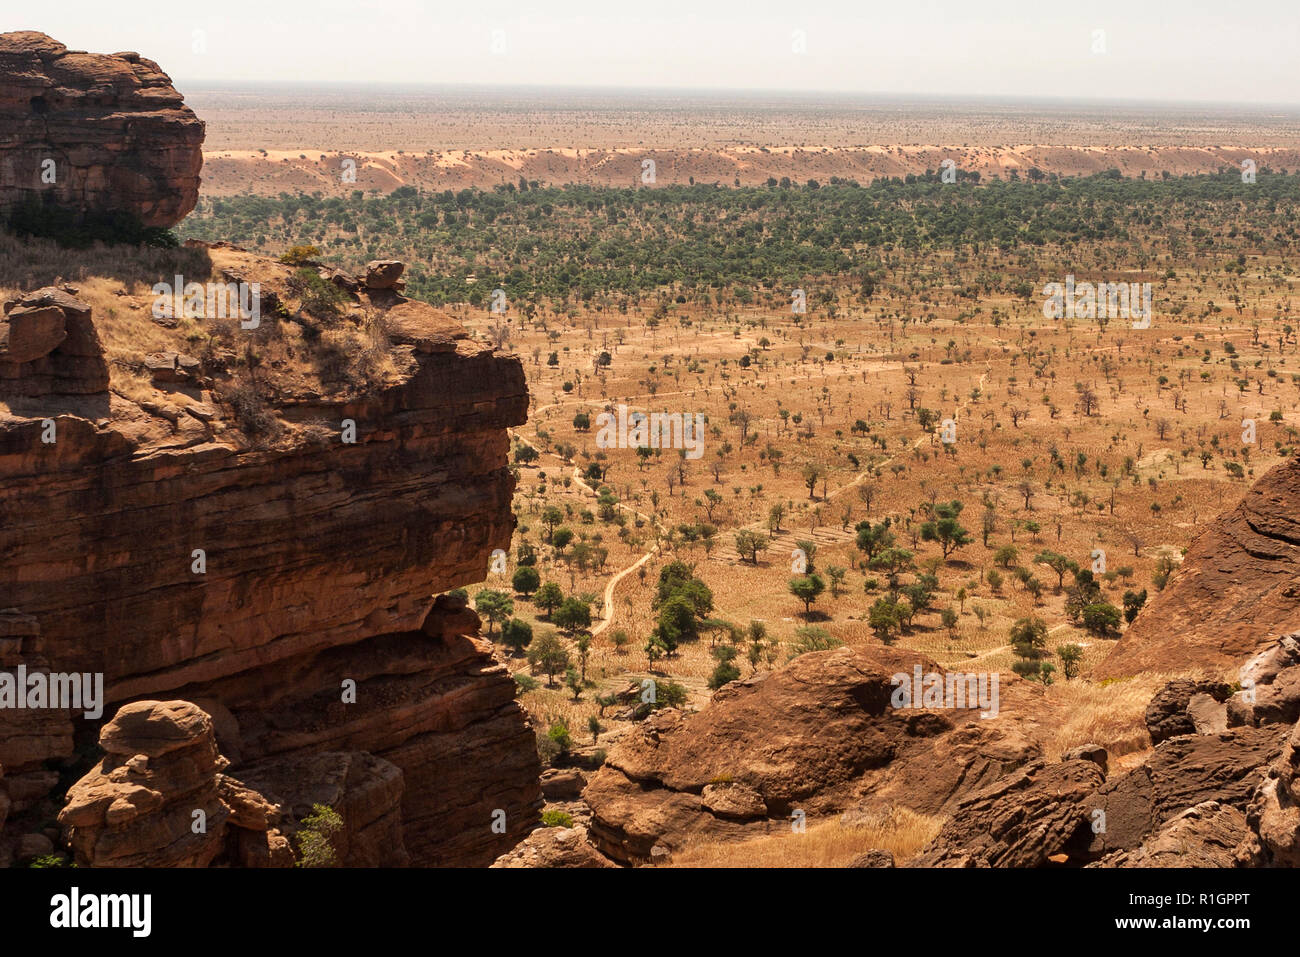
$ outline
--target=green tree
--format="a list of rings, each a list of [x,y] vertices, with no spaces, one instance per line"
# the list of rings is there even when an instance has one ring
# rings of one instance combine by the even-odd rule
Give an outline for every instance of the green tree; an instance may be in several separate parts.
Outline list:
[[[1067,680],[1078,676],[1079,666],[1083,653],[1083,649],[1080,645],[1073,643],[1057,646],[1056,651],[1057,656],[1061,662],[1063,671]]]
[[[805,614],[810,613],[812,604],[823,592],[825,585],[821,577],[815,574],[810,574],[790,579],[788,586],[791,593],[805,604]]]
[[[531,626],[528,622],[515,618],[513,618],[502,627],[502,638],[504,643],[512,649],[512,653],[517,656],[523,653],[533,639],[533,631]]]
[[[1088,632],[1099,637],[1108,637],[1118,633],[1122,616],[1120,610],[1110,603],[1104,602],[1097,602],[1085,606],[1082,612],[1082,624]]]
[[[316,803],[309,814],[303,818],[295,837],[299,854],[296,867],[325,868],[338,866],[337,853],[334,841],[335,835],[343,828],[343,820],[337,811],[328,805]]]
[[[921,538],[925,541],[939,542],[945,561],[952,552],[968,544],[973,540],[969,532],[959,523],[958,518],[963,506],[961,502],[954,500],[945,504],[934,505],[935,518],[922,524],[921,529]]]
[[[536,605],[544,610],[549,618],[554,610],[562,605],[565,599],[562,590],[558,584],[551,582],[547,582],[540,587],[536,594],[534,601]]]
[[[734,661],[738,654],[738,649],[728,643],[712,648],[711,653],[717,662],[708,682],[708,687],[715,691],[731,681],[736,680],[741,676],[739,668],[735,665]]]
[[[540,586],[540,576],[535,568],[528,566],[522,566],[517,569],[512,577],[512,586],[516,592],[527,597],[537,590]]]
[[[528,648],[527,657],[530,665],[545,672],[549,688],[555,686],[554,675],[564,671],[569,667],[569,655],[559,638],[552,632],[547,632],[534,640]]]
[[[1041,619],[1034,616],[1019,618],[1012,626],[1009,636],[1016,653],[1026,658],[1040,658],[1045,647],[1048,630],[1046,623]]]
[[[514,610],[513,598],[505,592],[493,589],[482,589],[475,596],[475,607],[478,612],[489,619],[489,638],[493,633],[493,625],[508,621]]]
[[[1142,589],[1139,593],[1132,590],[1126,590],[1123,595],[1122,600],[1124,612],[1124,618],[1127,623],[1132,623],[1135,619],[1147,600],[1147,589]]]
[[[584,682],[578,670],[572,667],[566,669],[564,684],[569,688],[573,695],[573,701],[576,702],[580,701],[582,691],[584,687]]]
[[[568,597],[554,613],[552,618],[557,627],[568,634],[572,635],[579,630],[591,628],[591,614],[589,605],[584,601],[575,597]]]
[[[752,564],[757,564],[757,554],[766,548],[767,540],[760,534],[751,530],[742,530],[735,533],[735,544],[738,554],[743,558],[747,557]]]
[[[1078,568],[1076,563],[1064,555],[1048,550],[1043,550],[1033,559],[1036,564],[1045,565],[1058,575],[1058,585],[1056,590],[1058,594],[1062,591],[1064,575]]]

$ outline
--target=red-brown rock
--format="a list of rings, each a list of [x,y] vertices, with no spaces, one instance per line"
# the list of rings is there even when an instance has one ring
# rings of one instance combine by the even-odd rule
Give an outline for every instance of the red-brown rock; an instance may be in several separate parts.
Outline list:
[[[145,226],[164,227],[175,225],[195,207],[199,190],[204,127],[156,63],[131,52],[105,55],[71,51],[43,33],[26,31],[0,34],[0,219],[19,204],[50,201],[77,214],[129,213]],[[42,181],[50,176],[47,161],[52,161],[54,182]]]
[[[1289,632],[1300,618],[1300,485],[1300,459],[1291,457],[1265,474],[1246,493],[1237,506],[1214,522],[1195,540],[1168,586],[1146,605],[1109,656],[1094,672],[1094,679],[1121,677],[1144,671],[1185,671],[1233,668]]]

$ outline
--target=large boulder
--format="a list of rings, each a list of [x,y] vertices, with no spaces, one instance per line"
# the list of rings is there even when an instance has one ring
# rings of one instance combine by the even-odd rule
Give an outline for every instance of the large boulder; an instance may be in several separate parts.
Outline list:
[[[1164,868],[1230,868],[1238,865],[1236,850],[1247,834],[1247,818],[1238,808],[1215,801],[1206,801],[1189,808],[1175,816],[1135,849],[1117,851],[1089,867]]]
[[[1153,744],[1158,744],[1170,738],[1185,734],[1206,733],[1223,729],[1227,722],[1222,706],[1231,693],[1231,688],[1224,683],[1203,680],[1177,679],[1168,683],[1152,698],[1145,713],[1145,722]],[[1216,708],[1219,712],[1220,721],[1216,721]]]
[[[533,831],[515,847],[497,859],[490,867],[497,868],[609,868],[617,866],[597,851],[588,840],[586,829],[580,826],[570,827],[540,827]]]
[[[104,55],[71,50],[41,32],[22,31],[0,34],[0,220],[21,204],[51,203],[78,216],[128,214],[147,227],[174,226],[195,207],[199,191],[204,127],[156,63],[133,52]]]
[[[1093,761],[1076,760],[1053,765],[1039,760],[956,803],[950,820],[926,849],[909,863],[913,866],[955,867],[1035,867],[1043,865],[1089,829],[1091,820],[1086,797],[1105,780],[1103,772]]]
[[[105,393],[109,385],[109,371],[91,314],[91,307],[64,289],[45,287],[25,295],[14,304],[0,321],[0,396],[37,397],[54,395],[69,396],[87,396]]]

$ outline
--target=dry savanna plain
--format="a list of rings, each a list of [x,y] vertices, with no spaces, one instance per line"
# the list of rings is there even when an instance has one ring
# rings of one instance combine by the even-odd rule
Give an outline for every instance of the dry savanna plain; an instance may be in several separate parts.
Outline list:
[[[548,758],[594,760],[627,730],[646,679],[688,708],[703,708],[720,682],[774,668],[807,649],[886,642],[920,650],[948,668],[1039,682],[1055,715],[1045,753],[1089,742],[1104,745],[1121,767],[1151,747],[1141,715],[1152,694],[1183,666],[1101,682],[1089,677],[1148,597],[1164,587],[1193,538],[1296,446],[1300,404],[1293,172],[1300,168],[1294,117],[1155,119],[1135,109],[1100,138],[1098,123],[1043,110],[891,111],[788,114],[648,111],[640,127],[606,106],[564,113],[460,104],[435,123],[414,103],[379,112],[352,103],[358,124],[327,123],[319,110],[246,110],[235,93],[201,93],[192,99],[209,123],[206,193],[183,235],[228,240],[277,256],[306,245],[320,262],[354,269],[375,257],[406,261],[409,287],[523,362],[531,395],[528,423],[513,433],[518,527],[509,553],[468,590],[516,677]],[[1047,315],[1045,285],[1081,282],[1150,284],[1151,316]],[[838,863],[858,847],[836,829],[794,850],[769,837],[748,849],[699,847],[680,863]],[[602,419],[620,408],[703,422],[696,442],[658,449],[601,441]],[[937,824],[909,819],[860,838],[863,847],[918,848]],[[682,620],[657,598],[663,576],[694,579],[695,615]],[[697,170],[647,185],[637,179],[645,150]],[[944,151],[925,142],[964,144],[956,183],[937,175]],[[373,179],[339,182],[338,158],[360,154]],[[619,171],[601,178],[576,160],[587,151]],[[1258,156],[1258,181],[1242,181],[1240,160]]]

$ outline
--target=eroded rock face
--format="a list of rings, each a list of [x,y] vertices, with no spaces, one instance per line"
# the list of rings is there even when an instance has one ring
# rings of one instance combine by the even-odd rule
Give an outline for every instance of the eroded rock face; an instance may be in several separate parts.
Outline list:
[[[1264,778],[1247,808],[1247,823],[1253,833],[1238,851],[1239,859],[1248,864],[1281,867],[1300,867],[1300,723],[1291,732],[1281,754],[1271,767],[1266,770]]]
[[[1269,471],[1252,486],[1235,508],[1214,522],[1193,543],[1169,585],[1149,602],[1094,674],[1097,679],[1127,676],[1143,671],[1184,671],[1233,668],[1292,630],[1300,620],[1300,461],[1293,457]]]
[[[1004,675],[999,717],[981,720],[978,708],[958,710],[892,708],[893,675],[920,664],[926,673],[944,673],[936,663],[914,652],[878,646],[804,654],[783,669],[723,687],[704,710],[688,717],[671,710],[659,711],[623,737],[582,794],[592,810],[591,839],[600,851],[620,863],[643,863],[697,841],[739,840],[779,830],[788,832],[793,811],[802,811],[808,821],[849,809],[893,803],[924,814],[939,813],[969,794],[1040,755],[1027,731],[1045,710],[1040,690]]]
[[[1175,816],[1157,832],[1132,851],[1118,851],[1089,866],[1102,867],[1163,868],[1228,868],[1238,866],[1236,849],[1247,836],[1246,816],[1237,808],[1213,800],[1195,805]]]
[[[186,105],[158,64],[135,53],[104,55],[70,50],[43,33],[28,31],[0,34],[0,218],[24,202],[49,203],[80,214],[126,212],[147,226],[164,227],[175,225],[195,207],[199,190],[204,125]]]
[[[58,773],[47,765],[71,758],[74,752],[74,728],[72,712],[53,708],[7,709],[0,713],[0,765],[6,778],[0,802],[15,813],[22,812],[35,804],[58,783]],[[0,609],[0,670],[16,677],[18,667],[25,667],[29,675],[36,672],[47,673],[51,670],[43,648],[38,621],[32,616],[23,614],[14,609]]]
[[[1075,760],[1057,764],[1037,761],[956,803],[948,823],[924,852],[909,863],[913,866],[942,867],[1039,867],[1089,827],[1089,812],[1084,799],[1105,780],[1103,772],[1093,761]]]
[[[401,867],[410,863],[402,838],[401,807],[404,784],[402,771],[390,763],[365,752],[304,752],[281,759],[269,759],[239,769],[239,784],[263,797],[269,805],[278,805],[286,817],[285,835],[292,836],[317,803],[337,810],[344,825],[332,840],[341,867]],[[249,823],[261,823],[259,814]]]
[[[1248,725],[1253,726],[1275,723],[1294,723],[1300,719],[1300,646],[1299,635],[1292,634],[1284,636],[1243,665],[1239,672],[1242,691],[1229,698],[1227,704],[1227,719],[1230,726]]]
[[[1114,851],[1135,849],[1183,811],[1210,800],[1243,812],[1263,779],[1267,765],[1277,757],[1289,728],[1280,725],[1262,728],[1236,728],[1216,734],[1194,734],[1175,737],[1160,743],[1145,763],[1124,775],[1112,778],[1084,801],[1090,814],[1097,810],[1104,812],[1104,828],[1091,835],[1088,853],[1097,857]]]
[[[402,772],[390,763],[363,752],[304,754],[252,764],[237,779],[225,773],[230,762],[220,753],[211,716],[189,701],[140,701],[124,706],[100,731],[100,745],[107,754],[96,767],[71,788],[59,822],[80,866],[202,867],[217,863],[257,867],[293,866],[295,859],[290,840],[318,804],[338,813],[342,827],[328,838],[336,864],[344,866],[401,866],[408,863],[400,832],[400,809],[403,787]]]

